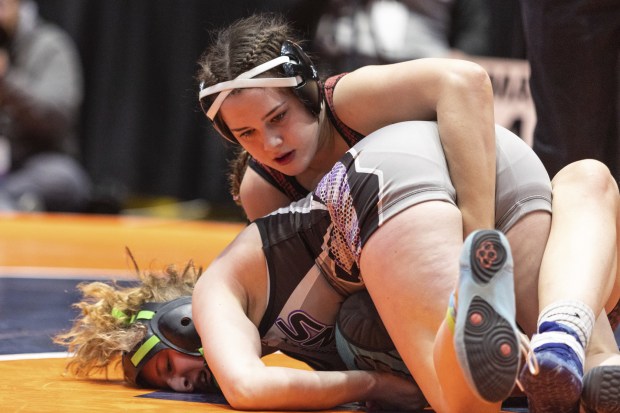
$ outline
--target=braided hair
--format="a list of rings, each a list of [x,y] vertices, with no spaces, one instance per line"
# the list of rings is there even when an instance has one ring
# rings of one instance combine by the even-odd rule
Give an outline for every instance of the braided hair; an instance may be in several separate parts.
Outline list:
[[[295,38],[294,29],[279,15],[266,13],[253,15],[235,22],[220,32],[213,43],[198,60],[199,70],[195,79],[204,87],[208,87],[224,81],[232,80],[242,73],[279,56],[282,44],[286,39],[298,42]],[[261,76],[284,76],[275,68],[276,73],[267,72]]]

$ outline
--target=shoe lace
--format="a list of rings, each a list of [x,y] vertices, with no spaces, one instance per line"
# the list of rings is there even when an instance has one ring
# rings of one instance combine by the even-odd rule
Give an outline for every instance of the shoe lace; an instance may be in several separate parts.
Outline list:
[[[539,374],[540,371],[538,362],[535,354],[531,347],[529,338],[526,334],[519,332],[519,345],[520,351],[523,355],[528,368],[530,373],[535,376]],[[516,383],[520,390],[524,392],[524,388],[519,379],[517,377]]]

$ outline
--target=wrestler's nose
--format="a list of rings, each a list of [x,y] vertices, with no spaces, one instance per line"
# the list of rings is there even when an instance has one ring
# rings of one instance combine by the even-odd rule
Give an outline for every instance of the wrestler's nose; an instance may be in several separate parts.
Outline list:
[[[280,134],[275,132],[271,132],[266,135],[263,144],[265,152],[266,151],[270,151],[282,145],[283,140]]]
[[[168,383],[171,389],[177,392],[193,392],[193,386],[187,378],[183,376],[176,376],[171,378],[170,378]]]

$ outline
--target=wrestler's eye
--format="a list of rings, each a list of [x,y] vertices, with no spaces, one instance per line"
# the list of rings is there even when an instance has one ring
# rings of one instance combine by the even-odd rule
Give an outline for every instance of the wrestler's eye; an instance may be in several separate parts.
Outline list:
[[[276,115],[270,120],[274,123],[275,123],[279,122],[284,119],[287,113],[287,111],[282,111]]]
[[[247,139],[252,136],[253,130],[248,129],[239,134],[238,135],[237,139]]]
[[[166,370],[168,373],[172,373],[172,365],[170,357],[167,357],[166,364]]]

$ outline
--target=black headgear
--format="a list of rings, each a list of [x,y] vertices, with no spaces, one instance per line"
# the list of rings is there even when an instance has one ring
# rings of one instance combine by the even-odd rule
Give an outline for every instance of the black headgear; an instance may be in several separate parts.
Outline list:
[[[125,379],[133,385],[141,385],[139,376],[145,364],[158,352],[165,349],[172,349],[188,355],[202,357],[202,351],[200,338],[193,324],[192,317],[191,296],[185,296],[166,303],[145,303],[131,322],[144,324],[147,328],[147,333],[142,341],[135,346],[132,350],[123,354],[122,362]]]
[[[321,109],[321,93],[318,72],[310,59],[300,46],[286,39],[281,46],[281,56],[287,56],[291,58],[291,62],[283,64],[284,74],[289,77],[301,76],[301,83],[293,87],[293,89],[302,102],[303,102],[314,116],[318,116]]]
[[[305,52],[296,44],[286,39],[281,46],[280,56],[241,74],[232,80],[223,82],[205,88],[200,84],[199,99],[202,110],[213,123],[216,129],[227,139],[235,143],[237,141],[224,123],[216,116],[222,103],[232,90],[243,88],[268,87],[291,87],[296,95],[314,116],[319,116],[322,100],[321,87],[317,70]],[[275,68],[282,65],[282,71],[285,77],[275,78],[256,78],[256,76]]]

